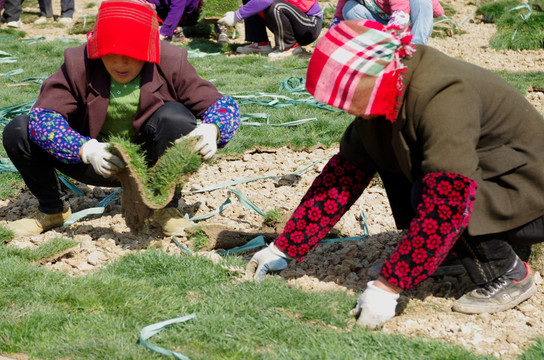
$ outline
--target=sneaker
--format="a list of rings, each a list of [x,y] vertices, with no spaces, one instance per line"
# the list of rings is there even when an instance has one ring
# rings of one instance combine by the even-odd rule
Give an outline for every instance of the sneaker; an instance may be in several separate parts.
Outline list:
[[[236,49],[237,52],[243,54],[266,54],[271,53],[272,49],[269,43],[255,43],[257,42],[244,46],[241,46]]]
[[[58,21],[59,24],[65,25],[69,25],[73,23],[73,19],[69,17],[61,17]]]
[[[282,51],[276,50],[268,54],[268,57],[272,59],[278,59],[292,56],[298,54],[302,52],[302,50],[298,43],[291,47],[291,48],[284,51]]]
[[[38,25],[45,24],[50,20],[48,18],[44,16],[40,16],[37,20],[34,21],[34,24]]]
[[[182,27],[177,27],[175,31],[174,29],[174,34],[172,35],[171,40],[172,42],[177,43],[183,42],[184,39],[185,41],[185,34]]]
[[[152,224],[158,227],[161,227],[163,231],[166,236],[171,236],[175,235],[182,236],[185,234],[185,229],[193,226],[193,223],[184,217],[180,211],[176,208],[172,207],[166,207],[155,211],[152,218]]]
[[[214,30],[217,35],[217,42],[220,43],[226,43],[228,44],[230,42],[227,34],[227,28],[225,25],[221,25],[217,24],[214,26]]]
[[[31,236],[38,235],[46,231],[63,225],[72,215],[70,208],[62,212],[54,214],[47,214],[37,210],[30,217],[12,222],[9,223],[5,226],[10,230],[14,232],[15,236]]]
[[[455,302],[452,309],[454,311],[469,314],[493,313],[511,309],[529,298],[536,293],[536,287],[530,267],[524,262],[527,270],[527,274],[524,279],[517,281],[501,276],[481,287],[475,289],[464,295]]]
[[[22,28],[23,26],[23,24],[21,20],[16,20],[18,21],[13,21],[7,22],[7,26],[13,28]]]

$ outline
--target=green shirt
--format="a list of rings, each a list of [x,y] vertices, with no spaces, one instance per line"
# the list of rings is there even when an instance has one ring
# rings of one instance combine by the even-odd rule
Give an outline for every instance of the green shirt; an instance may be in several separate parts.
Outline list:
[[[139,74],[135,79],[127,83],[120,83],[111,78],[109,105],[107,111],[106,119],[100,133],[99,138],[104,138],[110,135],[123,135],[131,138],[136,135],[132,124],[138,110],[140,101],[140,82],[141,78]]]

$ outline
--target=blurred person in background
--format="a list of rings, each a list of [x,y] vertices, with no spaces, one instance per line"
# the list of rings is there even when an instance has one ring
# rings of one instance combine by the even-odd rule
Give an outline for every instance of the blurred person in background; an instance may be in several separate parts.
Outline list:
[[[22,13],[22,0],[1,0],[3,3],[1,8],[0,6],[0,11],[3,8],[1,19],[0,19],[2,23],[6,23],[7,27],[14,28],[22,28],[23,24],[19,17]]]
[[[61,0],[61,11],[60,18],[57,23],[64,25],[68,25],[72,24],[73,20],[74,8],[74,0]],[[40,11],[40,17],[33,24],[44,24],[53,20],[53,15],[52,0],[38,0],[38,3]]]
[[[218,22],[227,26],[233,27],[240,21],[244,20],[246,41],[252,43],[237,48],[237,52],[243,54],[267,54],[272,59],[288,57],[302,52],[300,46],[308,45],[317,39],[322,29],[322,13],[318,0],[243,0],[243,6],[235,11],[229,11]],[[272,49],[267,32],[267,27],[274,35],[275,49]]]

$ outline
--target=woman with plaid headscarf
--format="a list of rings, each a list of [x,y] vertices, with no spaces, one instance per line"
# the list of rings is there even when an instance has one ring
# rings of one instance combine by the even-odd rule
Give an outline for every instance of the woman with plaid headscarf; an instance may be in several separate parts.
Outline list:
[[[359,325],[372,328],[380,326],[393,317],[400,291],[411,289],[433,274],[449,252],[455,250],[476,287],[455,302],[452,310],[465,313],[491,313],[511,309],[537,292],[531,270],[513,250],[512,245],[528,245],[544,241],[544,121],[541,115],[517,90],[497,75],[480,67],[455,59],[424,45],[410,45],[411,35],[395,27],[386,27],[373,21],[344,21],[332,28],[318,44],[310,61],[307,74],[307,89],[320,101],[347,111],[357,116],[343,135],[339,153],[331,159],[306,193],[281,234],[266,248],[256,253],[247,266],[258,281],[269,271],[282,270],[291,258],[301,262],[360,196],[376,173],[380,175],[387,193],[397,227],[406,230],[395,250],[385,262],[377,279],[368,283],[353,311]]]
[[[38,208],[30,217],[9,223],[8,227],[18,236],[31,236],[62,225],[71,215],[70,205],[60,183],[57,170],[80,182],[98,186],[117,187],[121,184],[112,175],[125,166],[122,160],[108,151],[109,145],[104,141],[111,135],[125,135],[140,145],[146,153],[148,165],[153,166],[168,147],[182,137],[199,137],[195,148],[206,161],[214,155],[218,147],[226,146],[237,130],[240,122],[238,107],[234,100],[219,93],[213,84],[199,77],[187,58],[187,51],[159,39],[159,25],[155,11],[145,1],[109,0],[101,4],[94,29],[88,36],[87,44],[65,50],[65,61],[59,70],[45,81],[30,114],[16,117],[3,130],[3,145],[9,157],[20,173],[29,189],[38,200]],[[179,193],[167,207],[155,211],[152,222],[163,230],[166,235],[183,234],[188,222],[177,208]],[[197,119],[203,123],[197,127]]]

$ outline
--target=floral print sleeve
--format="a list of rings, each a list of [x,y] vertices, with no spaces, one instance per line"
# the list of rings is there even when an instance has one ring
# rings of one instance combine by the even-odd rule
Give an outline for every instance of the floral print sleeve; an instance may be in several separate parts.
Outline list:
[[[240,126],[240,115],[238,105],[232,97],[222,97],[214,102],[202,115],[202,123],[207,123],[214,124],[218,127],[220,135],[218,142],[218,147],[222,148],[230,141]]]
[[[79,155],[80,147],[91,138],[83,136],[71,128],[64,116],[55,111],[41,108],[33,108],[30,115],[28,130],[30,139],[39,146],[55,157],[63,163],[72,164],[81,162]]]
[[[286,224],[284,230],[274,242],[277,247],[292,258],[302,261],[309,251],[318,245],[319,241],[324,238],[333,227],[360,196],[371,180],[374,175],[364,173],[339,153],[331,158],[319,176],[315,179],[293,214]]]
[[[380,273],[389,283],[405,290],[409,290],[434,273],[468,225],[473,209],[475,198],[477,183],[471,179],[459,174],[449,173],[428,173],[423,178],[422,199],[417,208],[417,212],[408,229],[393,253],[385,263]]]

